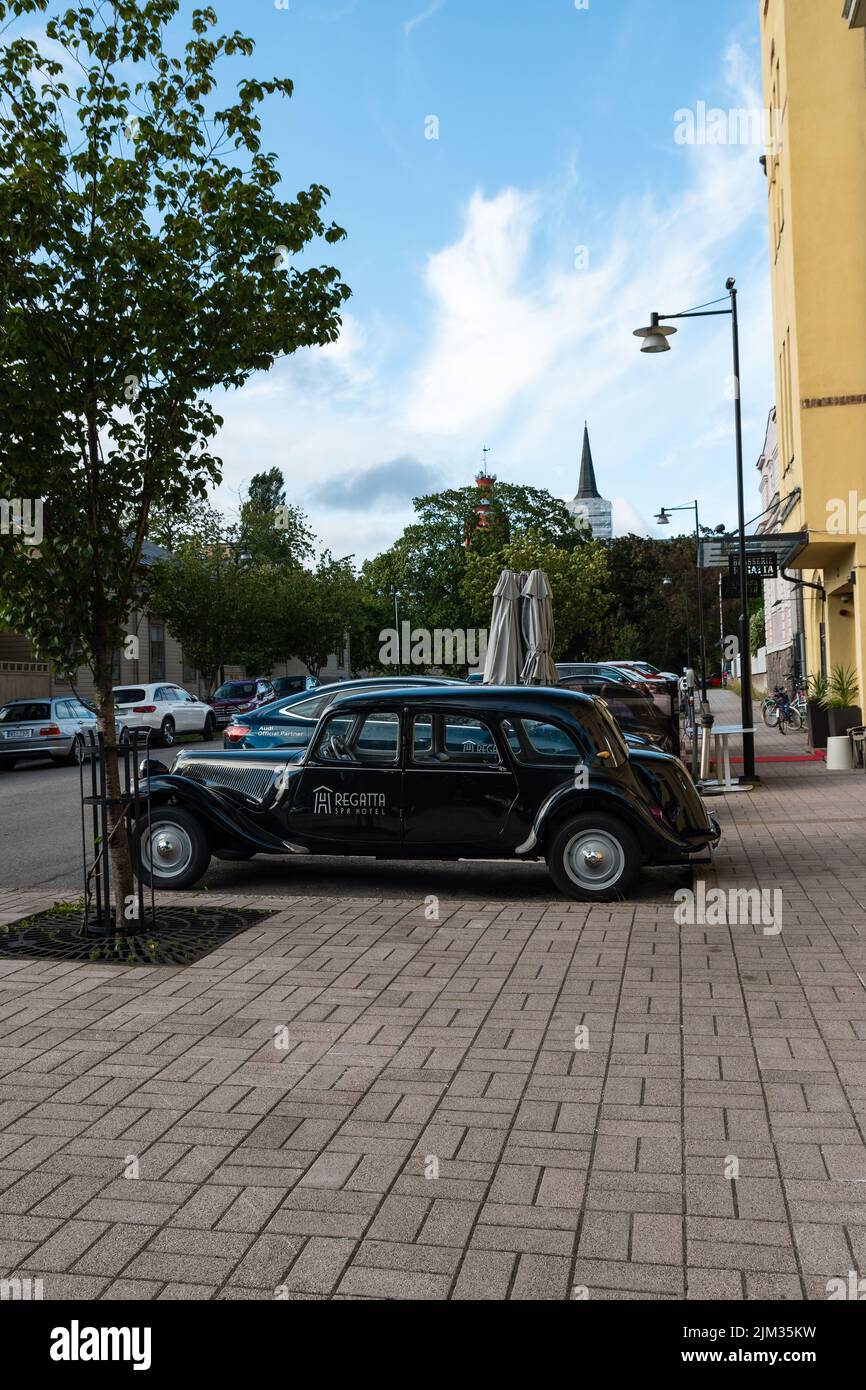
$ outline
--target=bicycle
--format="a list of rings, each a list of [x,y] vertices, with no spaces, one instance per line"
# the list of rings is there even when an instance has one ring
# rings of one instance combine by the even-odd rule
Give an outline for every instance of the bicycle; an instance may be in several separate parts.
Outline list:
[[[782,735],[802,729],[804,720],[803,712],[797,700],[792,701],[784,687],[778,686],[774,690],[772,696],[768,696],[761,704],[762,718],[767,727],[776,727]]]

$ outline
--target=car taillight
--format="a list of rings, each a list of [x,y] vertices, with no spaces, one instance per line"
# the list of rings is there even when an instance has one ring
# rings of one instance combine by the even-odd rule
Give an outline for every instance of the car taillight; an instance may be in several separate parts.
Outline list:
[[[40,728],[39,735],[43,737],[61,737],[61,729],[56,723]]]
[[[157,712],[157,708],[156,705],[147,705],[143,706],[133,707],[132,713],[137,714],[149,714]]]
[[[250,727],[237,724],[232,724],[226,729],[225,734],[226,738],[231,742],[239,741],[251,732]]]

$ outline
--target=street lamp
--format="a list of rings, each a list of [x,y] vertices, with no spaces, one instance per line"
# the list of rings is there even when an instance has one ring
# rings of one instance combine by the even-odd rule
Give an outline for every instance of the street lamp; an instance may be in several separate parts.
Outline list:
[[[732,323],[736,451],[738,507],[739,596],[740,600],[739,637],[741,692],[741,714],[743,733],[744,781],[755,781],[755,755],[753,721],[750,642],[748,628],[748,586],[744,496],[742,422],[740,382],[740,359],[737,290],[735,278],[731,277],[725,282],[731,306],[725,309],[717,309],[710,306],[720,303],[721,299],[678,314],[652,314],[649,326],[635,330],[635,335],[644,340],[640,351],[651,353],[670,351],[669,339],[677,330],[663,321],[729,315]]]
[[[701,532],[700,527],[698,504],[697,499],[693,504],[668,508],[663,507],[656,517],[656,522],[660,525],[669,525],[673,512],[694,511],[695,519],[695,536],[698,549],[696,559],[698,583],[698,611],[701,676],[702,721],[709,715],[706,668],[706,648],[703,591],[699,549]]]
[[[401,637],[399,617],[399,603],[400,595],[396,586],[392,586],[391,590],[391,594],[394,604],[394,614],[395,630],[397,637],[397,653],[398,657],[397,668],[397,675],[402,677],[401,653],[402,655]]]

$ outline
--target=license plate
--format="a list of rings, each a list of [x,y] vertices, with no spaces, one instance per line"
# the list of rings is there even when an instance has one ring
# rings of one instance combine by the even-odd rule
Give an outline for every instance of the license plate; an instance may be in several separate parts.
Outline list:
[[[1,735],[6,739],[26,739],[33,737],[33,731],[30,729],[25,729],[19,730],[15,729],[3,730]]]

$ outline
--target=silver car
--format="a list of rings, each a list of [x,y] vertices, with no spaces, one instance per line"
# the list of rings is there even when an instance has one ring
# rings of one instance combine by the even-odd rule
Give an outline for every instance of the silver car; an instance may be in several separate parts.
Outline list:
[[[66,697],[24,698],[10,701],[0,707],[0,769],[11,769],[20,761],[49,757],[55,762],[76,765],[84,759],[90,746],[89,731],[96,732],[97,715],[75,697]]]

